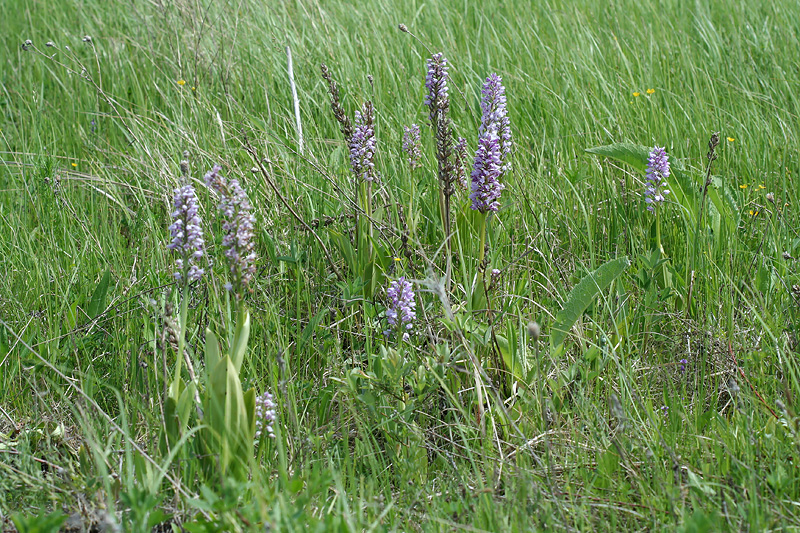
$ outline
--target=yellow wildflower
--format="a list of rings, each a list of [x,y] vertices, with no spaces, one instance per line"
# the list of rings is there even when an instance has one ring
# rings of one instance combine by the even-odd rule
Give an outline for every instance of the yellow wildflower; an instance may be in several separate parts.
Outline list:
[[[655,89],[651,88],[650,88],[646,90],[646,93],[649,95],[651,95],[655,93]]]
[[[78,164],[77,166],[77,163],[72,162],[71,165],[73,168],[77,168]]]
[[[731,137],[727,137],[727,141],[730,142],[734,142],[735,140],[735,138]]]
[[[180,79],[177,81],[178,85],[183,86],[186,84],[186,81],[182,79]]]
[[[638,97],[640,96],[640,92],[637,91],[632,93],[634,97]]]
[[[759,212],[758,210],[750,210],[749,213],[750,215],[755,217],[756,216],[760,213]]]
[[[749,186],[746,184],[742,184],[738,186],[740,187],[739,188],[741,189],[745,189]]]

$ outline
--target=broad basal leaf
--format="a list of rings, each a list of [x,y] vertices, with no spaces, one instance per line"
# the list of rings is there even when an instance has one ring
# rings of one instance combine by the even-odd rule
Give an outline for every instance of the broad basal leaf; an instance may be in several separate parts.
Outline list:
[[[561,311],[557,314],[555,322],[552,328],[550,338],[551,350],[555,351],[564,341],[567,334],[578,319],[594,300],[603,291],[631,264],[627,257],[620,257],[604,264],[583,278],[572,290],[568,296]]]

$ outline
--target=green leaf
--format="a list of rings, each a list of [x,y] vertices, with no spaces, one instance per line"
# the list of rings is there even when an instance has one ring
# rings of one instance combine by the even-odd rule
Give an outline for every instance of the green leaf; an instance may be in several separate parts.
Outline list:
[[[67,309],[66,314],[64,321],[65,331],[71,331],[75,329],[77,325],[78,314],[77,313],[77,308],[80,302],[80,298],[74,301]]]
[[[110,271],[106,271],[101,280],[98,284],[91,298],[88,308],[88,316],[93,319],[105,311],[106,301],[110,280]]]
[[[687,468],[688,478],[688,482],[689,486],[708,496],[713,496],[716,492],[715,488],[710,484],[706,482],[703,478],[697,475],[693,472]]]
[[[208,371],[210,371],[216,367],[220,359],[220,351],[219,342],[215,334],[208,328],[206,329],[205,346],[205,366]]]
[[[336,247],[345,261],[350,271],[356,270],[356,252],[350,240],[349,236],[336,231],[330,230],[329,232],[332,238],[332,242]]]
[[[248,311],[242,310],[239,314],[237,321],[233,344],[231,348],[231,358],[236,374],[240,372],[245,354],[247,349],[250,329],[250,316]]]
[[[255,421],[249,410],[254,413],[255,405],[255,391],[250,390],[246,401],[242,389],[241,382],[230,356],[224,356],[212,371],[209,377],[209,386],[207,392],[207,415],[206,422],[208,428],[205,432],[205,443],[209,450],[213,469],[219,467],[222,474],[229,474],[237,476],[244,475],[246,462],[252,452],[252,443]]]
[[[510,342],[506,337],[496,334],[495,336],[501,356],[505,365],[505,369],[511,373],[512,379],[522,379],[524,372],[522,366],[515,356],[516,348],[515,344]]]
[[[567,334],[574,324],[599,294],[603,291],[631,264],[627,257],[620,257],[604,264],[583,278],[572,290],[568,296],[563,308],[557,315],[551,333],[550,340],[551,350],[555,351],[564,341]]]
[[[643,172],[646,170],[648,158],[651,149],[644,146],[630,143],[616,143],[609,145],[601,146],[587,149],[586,152],[602,156],[609,157],[628,164]]]
[[[26,517],[21,513],[17,513],[12,515],[11,519],[17,529],[21,533],[53,533],[58,532],[60,528],[64,523],[68,517],[60,511],[56,511],[50,514],[38,516],[34,515]]]
[[[302,349],[305,345],[312,337],[323,318],[329,313],[329,308],[324,308],[315,315],[309,322],[303,330],[297,344],[297,353],[302,353]]]
[[[668,187],[675,201],[684,208],[684,213],[691,222],[695,222],[697,210],[696,206],[697,202],[694,192],[697,187],[689,173],[684,170],[678,161],[670,160],[671,175],[667,181]],[[616,143],[608,145],[586,149],[587,153],[608,157],[630,165],[640,172],[646,172],[649,155],[652,148],[630,143]]]
[[[255,413],[256,393],[255,389],[251,388],[243,395],[243,402],[246,418],[245,441],[246,443],[248,438],[251,443],[253,439],[256,429],[256,417]]]
[[[188,386],[181,392],[177,405],[178,420],[181,426],[180,431],[182,432],[184,428],[188,425],[192,407],[194,403],[195,399],[196,385],[191,381]]]

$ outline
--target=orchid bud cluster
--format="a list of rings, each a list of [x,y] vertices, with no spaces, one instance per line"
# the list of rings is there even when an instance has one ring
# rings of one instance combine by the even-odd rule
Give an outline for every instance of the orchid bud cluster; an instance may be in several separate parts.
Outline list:
[[[655,146],[649,155],[646,173],[647,186],[645,190],[645,200],[648,211],[654,212],[656,207],[665,201],[665,196],[671,192],[665,188],[666,184],[665,180],[670,176],[670,165],[664,148]]]
[[[392,281],[387,289],[387,307],[386,312],[387,322],[390,328],[384,331],[384,335],[388,336],[395,329],[400,329],[403,334],[403,340],[407,341],[410,337],[410,333],[413,328],[413,322],[416,317],[416,307],[415,296],[412,285],[405,277],[400,277],[398,280]]]
[[[198,202],[194,187],[190,183],[174,190],[173,204],[174,209],[171,214],[173,221],[169,228],[172,239],[167,248],[178,255],[175,261],[175,268],[174,277],[179,280],[198,281],[205,272],[197,264],[204,254],[204,240]]]
[[[226,284],[226,289],[233,292],[237,299],[241,299],[243,290],[248,288],[255,272],[254,231],[255,218],[252,212],[252,206],[248,196],[237,179],[227,180],[220,175],[221,167],[216,164],[204,177],[205,184],[219,196],[218,209],[224,218],[223,229],[225,233],[222,242],[224,254],[228,259],[230,267],[231,281]]]
[[[415,169],[420,167],[421,150],[420,139],[420,130],[419,125],[412,123],[410,127],[405,127],[402,145],[403,149],[406,154],[410,169],[413,173]]]
[[[357,179],[364,181],[371,182],[375,180],[375,171],[374,158],[376,147],[376,142],[373,123],[373,107],[371,102],[367,101],[360,111],[356,111],[355,116],[355,125],[350,142],[350,159],[353,172]]]
[[[425,85],[428,91],[424,101],[425,105],[429,107],[429,118],[432,125],[436,128],[440,117],[447,114],[449,110],[449,95],[448,82],[449,78],[448,67],[448,62],[442,53],[436,53],[428,61],[428,67]]]
[[[276,404],[273,396],[269,391],[265,391],[264,393],[256,398],[255,406],[256,422],[256,429],[255,438],[258,439],[265,431],[270,438],[275,438],[274,429],[274,424],[277,419]]]

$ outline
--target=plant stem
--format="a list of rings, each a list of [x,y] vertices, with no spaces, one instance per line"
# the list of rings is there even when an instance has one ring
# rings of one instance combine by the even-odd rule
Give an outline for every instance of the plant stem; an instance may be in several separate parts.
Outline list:
[[[188,312],[188,269],[184,269],[182,280],[180,315],[178,339],[178,351],[176,359],[176,367],[171,387],[170,394],[177,402],[179,393],[178,389],[180,381],[182,362],[185,346],[185,333],[187,328]]]
[[[485,256],[486,231],[487,225],[487,220],[488,216],[485,212],[481,214],[482,217],[480,233],[479,265],[479,266],[483,263]]]

